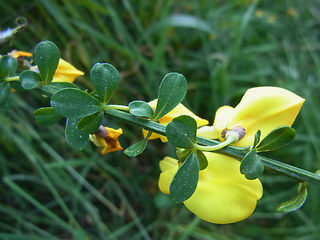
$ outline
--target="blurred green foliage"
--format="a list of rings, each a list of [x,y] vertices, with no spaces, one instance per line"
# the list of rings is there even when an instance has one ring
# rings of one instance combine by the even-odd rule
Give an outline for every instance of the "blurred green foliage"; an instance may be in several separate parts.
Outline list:
[[[168,0],[141,1],[135,0],[33,0],[0,1],[0,29],[15,28],[15,19],[21,15],[28,20],[28,26],[6,42],[1,44],[0,53],[5,54],[13,49],[31,51],[41,40],[50,40],[58,45],[62,57],[87,74],[76,81],[84,88],[92,88],[88,80],[90,69],[97,62],[109,62],[120,71],[120,86],[110,101],[126,105],[133,100],[149,101],[156,98],[159,84],[165,74],[174,71],[182,73],[188,79],[188,91],[184,104],[200,116],[212,121],[217,108],[226,104],[235,106],[247,88],[266,85],[284,87],[305,98],[306,102],[294,126],[297,132],[297,139],[287,147],[272,154],[273,158],[313,171],[320,169],[320,79],[320,2],[315,0],[258,1],[242,0],[223,1],[195,0],[178,1]],[[79,153],[68,147],[64,138],[64,122],[45,128],[36,125],[33,113],[37,108],[49,106],[49,101],[35,92],[28,94],[18,91],[13,94],[13,104],[6,114],[0,114],[0,217],[0,239],[222,239],[318,239],[320,235],[320,187],[310,184],[308,201],[300,210],[287,215],[272,212],[278,204],[293,197],[298,183],[267,171],[261,179],[264,186],[264,197],[259,201],[255,213],[247,220],[232,225],[216,225],[207,223],[199,219],[183,207],[172,203],[168,197],[158,192],[157,179],[159,172],[158,161],[166,155],[174,156],[174,149],[157,141],[150,141],[146,151],[137,158],[129,158],[119,152],[100,157],[92,144]],[[123,127],[125,134],[120,140],[125,147],[143,138],[140,130],[107,118],[106,125],[113,127]]]

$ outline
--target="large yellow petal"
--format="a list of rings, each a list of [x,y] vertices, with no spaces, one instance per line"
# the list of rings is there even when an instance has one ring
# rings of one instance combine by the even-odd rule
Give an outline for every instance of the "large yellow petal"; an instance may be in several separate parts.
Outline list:
[[[240,146],[245,147],[243,146],[253,145],[254,135],[259,128],[261,131],[261,137],[262,139],[270,132],[274,129],[281,126],[291,126],[300,110],[305,100],[293,93],[285,89],[276,87],[256,87],[248,90],[245,94],[240,102],[234,109],[234,115],[229,120],[226,127],[231,130],[234,127],[241,126],[246,129],[246,133],[245,137],[234,145]]]
[[[240,172],[240,162],[230,157],[214,153],[205,153],[208,160],[208,166],[205,170],[201,170],[199,174],[199,180],[198,185],[194,193],[189,199],[184,202],[185,206],[192,212],[202,219],[209,222],[220,224],[225,224],[240,221],[250,216],[255,209],[257,200],[261,198],[263,191],[261,183],[258,179],[254,180],[247,180]],[[159,183],[160,190],[168,195],[169,193],[170,184],[178,168],[178,163],[171,159],[165,158],[163,165],[168,167],[162,167],[162,173],[160,174]]]

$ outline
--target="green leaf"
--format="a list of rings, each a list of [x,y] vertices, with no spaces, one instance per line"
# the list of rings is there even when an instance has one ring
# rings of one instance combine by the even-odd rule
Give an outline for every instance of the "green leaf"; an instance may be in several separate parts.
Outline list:
[[[85,117],[81,119],[78,123],[77,128],[84,131],[84,132],[88,133],[92,133],[96,132],[99,127],[101,124],[103,116],[103,112],[99,112]]]
[[[304,182],[299,184],[297,191],[297,196],[290,200],[280,204],[276,209],[276,211],[283,213],[288,213],[296,210],[303,206],[307,198],[307,184]]]
[[[199,162],[197,156],[197,154],[193,153],[191,153],[179,168],[176,173],[170,185],[170,197],[174,202],[179,203],[180,203],[190,198],[196,189],[198,183],[199,175]]]
[[[272,151],[282,147],[286,145],[294,139],[296,134],[294,129],[290,127],[286,126],[282,126],[278,128],[277,128],[272,131],[260,142],[256,148],[258,152],[268,151]]]
[[[204,170],[206,167],[207,169],[208,163],[207,159],[205,155],[202,151],[198,150],[197,151],[196,153],[199,161],[200,170]]]
[[[52,81],[53,77],[54,74],[57,68],[59,61],[60,55],[58,47],[52,42],[50,41],[43,41],[38,44],[35,50],[35,63],[37,64],[40,74],[45,82],[47,83]]]
[[[244,157],[241,162],[240,168],[240,172],[245,175],[246,178],[250,180],[252,180],[258,178],[263,173],[264,169],[264,165],[261,160],[259,156],[256,153],[255,149],[253,149],[247,153]]]
[[[148,140],[152,133],[152,131],[149,131],[145,139],[142,140],[132,145],[126,149],[124,151],[125,154],[130,157],[134,157],[137,156],[142,153],[145,149],[147,145]]]
[[[106,63],[97,63],[92,67],[90,75],[91,76],[91,80],[101,100],[100,101],[104,103],[107,103],[111,97],[113,92],[119,84],[120,78],[118,71],[115,67],[110,64]]]
[[[187,83],[185,78],[182,74],[176,73],[168,73],[163,79],[161,83],[159,88],[157,106],[156,105],[155,115],[154,119],[157,120],[159,119],[168,113],[178,105],[184,98],[186,94],[187,90]]]
[[[17,70],[18,64],[16,59],[10,56],[6,55],[2,57],[0,63],[0,75],[3,77],[11,76],[11,75],[15,74],[16,70]]]
[[[148,139],[146,138],[132,145],[124,150],[124,154],[125,154],[129,157],[133,157],[137,156],[142,153],[145,149],[147,145]]]
[[[87,144],[89,140],[89,134],[84,132],[84,131],[77,129],[77,124],[79,120],[80,119],[76,118],[72,119],[68,118],[66,123],[65,134],[66,140],[69,145],[77,150],[80,150],[84,148]]]
[[[42,107],[44,108],[40,108],[35,111],[34,114],[35,115],[37,124],[44,126],[46,126],[54,124],[61,120],[63,117],[57,113],[56,113],[52,107]]]
[[[66,89],[62,89],[52,96],[51,101],[51,105],[56,112],[68,118],[81,118],[99,112],[101,109],[101,103],[96,99],[89,94],[79,89],[68,88]]]
[[[22,72],[20,76],[21,86],[25,89],[33,89],[40,85],[41,80],[42,80],[40,75],[33,71],[27,70],[23,72]]]
[[[258,130],[255,135],[254,138],[254,143],[253,148],[255,148],[258,143],[259,143],[261,135],[261,132],[262,131]]]
[[[192,149],[188,148],[190,149],[177,148],[176,153],[177,156],[180,162],[184,162],[187,157],[189,156],[192,151]]]
[[[153,118],[153,114],[154,114],[153,110],[149,104],[143,101],[131,101],[129,105],[130,113],[133,115],[140,117],[145,117],[149,119]]]
[[[195,120],[191,117],[186,115],[183,115],[176,118],[175,118],[167,125],[166,130],[166,135],[168,139],[169,142],[175,146],[181,148],[192,148],[193,146],[196,142],[196,136],[197,124]]]
[[[11,93],[10,88],[11,88],[9,83],[4,82],[0,82],[0,112],[3,112],[7,110],[10,104],[10,99]]]
[[[42,91],[46,94],[50,96],[54,95],[54,94],[63,89],[68,88],[73,88],[78,89],[78,86],[72,83],[66,82],[51,82],[51,83],[44,85],[42,85],[40,86]]]

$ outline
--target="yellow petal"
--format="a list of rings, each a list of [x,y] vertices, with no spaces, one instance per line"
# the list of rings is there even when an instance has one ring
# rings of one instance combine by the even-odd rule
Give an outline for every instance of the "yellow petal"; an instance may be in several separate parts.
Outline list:
[[[23,57],[32,57],[33,55],[32,53],[28,52],[13,50],[7,54],[12,57],[18,59],[16,58]]]
[[[179,167],[178,162],[176,159],[168,157],[165,157],[159,164],[161,171],[162,171],[159,178],[159,183],[158,181],[159,188],[163,193],[168,194],[170,193],[169,188],[170,188],[170,184],[175,174]]]
[[[221,131],[220,131],[214,127],[212,126],[204,126],[200,128],[197,131],[197,136],[206,138],[211,139],[216,139],[220,137],[221,137]]]
[[[52,82],[74,82],[75,79],[79,76],[84,75],[84,73],[83,72],[78,70],[72,65],[64,60],[60,58],[58,66],[53,78]]]
[[[229,106],[223,106],[218,109],[215,116],[215,120],[213,126],[211,127],[204,127],[200,128],[197,132],[197,135],[203,137],[210,139],[216,139],[221,138],[221,134],[222,132],[226,127],[229,120],[233,117],[234,113],[234,108],[233,108]]]
[[[229,130],[240,125],[246,129],[246,133],[245,137],[234,145],[245,147],[243,146],[253,145],[254,135],[259,128],[261,131],[261,140],[270,132],[274,129],[281,126],[291,126],[300,110],[305,100],[293,93],[285,89],[276,87],[256,87],[248,90],[243,97],[239,104],[234,108],[234,112],[226,126]]]
[[[183,104],[179,103],[176,107],[164,116],[163,117],[159,119],[159,123],[165,126],[170,122],[172,121],[172,119],[182,115],[187,115],[195,119],[197,123],[197,127],[204,126],[202,125],[206,125],[209,123],[208,121],[197,116],[184,106]],[[167,138],[159,134],[153,133],[152,134],[150,138],[149,137],[150,140],[158,138],[160,138],[162,142],[166,142],[168,141]],[[154,100],[148,103],[151,107],[155,110],[157,103],[157,99]],[[142,131],[145,138],[148,132],[149,131],[144,130]]]
[[[261,183],[258,179],[254,180],[247,180],[240,172],[240,162],[230,157],[213,153],[205,153],[208,160],[208,167],[204,170],[200,171],[198,185],[194,193],[189,199],[184,202],[185,206],[192,212],[202,219],[209,222],[220,224],[225,224],[240,221],[250,216],[255,209],[257,200],[261,198],[263,191]],[[172,179],[178,168],[178,162],[173,167],[167,168],[160,174],[159,183],[160,190],[169,195],[169,189]]]

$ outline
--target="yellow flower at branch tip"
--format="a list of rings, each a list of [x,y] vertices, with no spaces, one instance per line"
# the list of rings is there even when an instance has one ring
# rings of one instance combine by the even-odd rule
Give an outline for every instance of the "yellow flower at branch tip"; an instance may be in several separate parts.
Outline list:
[[[64,60],[60,58],[59,61],[55,74],[54,74],[52,82],[68,82],[73,83],[76,78],[84,74],[82,71],[78,70],[72,65]],[[39,72],[38,67],[36,66],[33,67],[29,69],[33,71]]]
[[[104,127],[101,125],[97,131],[96,130],[95,134],[91,134],[89,139],[99,148],[98,150],[102,156],[110,152],[118,151],[123,149],[120,144],[118,140],[119,137],[123,132],[121,128],[117,129],[117,130],[112,128]]]
[[[215,139],[220,138],[220,142],[224,140],[221,135],[225,129],[230,130],[236,127],[243,127],[246,132],[244,137],[239,141],[233,144],[240,147],[252,146],[254,142],[254,135],[260,128],[261,132],[261,139],[262,139],[275,128],[282,126],[291,126],[299,112],[305,100],[293,93],[285,89],[277,87],[258,87],[247,90],[240,102],[235,108],[228,106],[223,106],[217,110],[213,126],[209,126],[198,129],[198,135],[204,137],[211,139]]]
[[[257,201],[262,197],[263,191],[262,184],[258,179],[252,180],[248,180],[239,170],[240,166],[240,162],[230,157],[210,152],[205,152],[208,162],[208,166],[205,170],[200,170],[198,184],[194,193],[190,198],[183,202],[186,207],[200,218],[211,223],[222,224],[227,224],[240,221],[250,216],[255,209]],[[166,194],[170,194],[170,184],[179,166],[178,161],[175,159],[169,157],[165,157],[160,163],[161,174],[159,180],[159,187],[162,192]]]
[[[208,124],[209,123],[208,121],[197,116],[184,106],[183,104],[179,103],[174,109],[161,118],[159,119],[159,123],[165,126],[175,118],[182,115],[187,115],[195,119],[197,123],[197,127],[203,126]],[[156,133],[152,133],[149,139],[151,140],[154,139],[160,138],[162,142],[166,142],[168,141],[166,137]],[[157,103],[157,99],[154,100],[148,103],[151,107],[155,110]],[[145,138],[146,137],[148,132],[149,131],[143,130],[143,134]]]

